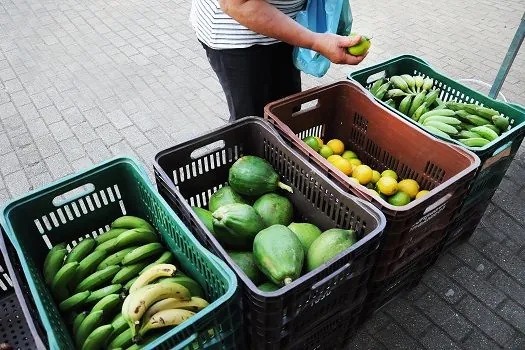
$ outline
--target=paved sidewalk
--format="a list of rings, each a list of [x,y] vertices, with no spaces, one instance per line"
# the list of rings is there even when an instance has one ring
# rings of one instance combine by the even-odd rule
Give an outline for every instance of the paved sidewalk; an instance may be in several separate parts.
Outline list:
[[[150,1],[122,0],[107,1],[97,0],[2,0],[0,4],[0,203],[92,164],[117,155],[134,155],[151,169],[151,163],[157,151],[225,123],[228,114],[222,91],[188,22],[190,0]],[[476,233],[469,242],[456,247],[439,260],[416,289],[392,303],[364,326],[350,346],[357,349],[472,349],[525,349],[525,192],[523,178],[525,171],[525,150],[522,146]],[[492,83],[525,8],[525,0],[405,1],[396,0],[379,2],[358,0],[353,2],[354,30],[374,36],[372,50],[363,67],[402,53],[411,53],[422,57],[446,73],[458,78],[473,78]],[[525,48],[522,48],[501,92],[510,100],[525,105]],[[323,79],[304,78],[304,88],[343,79],[352,68],[334,65]]]

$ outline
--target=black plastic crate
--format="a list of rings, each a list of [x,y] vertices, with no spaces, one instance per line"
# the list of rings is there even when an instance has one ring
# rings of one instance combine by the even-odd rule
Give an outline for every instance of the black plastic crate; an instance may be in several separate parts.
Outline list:
[[[320,340],[325,337],[321,334],[316,338],[311,330],[320,329],[331,323],[334,310],[346,310],[353,309],[362,304],[361,294],[366,292],[386,218],[378,209],[363,201],[343,192],[305,161],[283,141],[266,121],[256,118],[246,118],[235,123],[223,127],[197,138],[161,152],[156,157],[154,167],[158,190],[202,242],[231,266],[241,281],[243,292],[243,304],[247,334],[253,348],[276,349],[293,346],[296,341],[307,336]],[[232,163],[243,155],[254,155],[267,159],[281,176],[281,180],[293,188],[294,194],[286,194],[293,204],[296,215],[295,221],[313,222],[323,230],[334,227],[355,229],[359,240],[355,245],[340,254],[329,264],[303,276],[289,285],[271,293],[261,292],[245,275],[229,257],[225,251],[192,211],[190,206],[206,206],[209,198],[214,192],[227,183],[228,171]],[[350,322],[360,317],[356,312],[345,321]],[[340,324],[342,330],[346,325]]]
[[[30,296],[28,292],[28,287],[23,275],[16,274],[21,270],[13,248],[8,240],[4,240],[4,232],[0,226],[0,333],[0,344],[5,343],[9,345],[14,349],[45,349],[43,339],[45,340],[45,334],[40,327],[38,319],[33,319],[37,313]]]

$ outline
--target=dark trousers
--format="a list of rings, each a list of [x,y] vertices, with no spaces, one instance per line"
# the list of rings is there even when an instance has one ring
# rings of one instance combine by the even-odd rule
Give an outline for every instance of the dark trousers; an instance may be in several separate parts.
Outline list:
[[[285,43],[277,43],[270,45],[255,45],[251,47],[242,49],[232,49],[218,50],[212,49],[203,44],[209,61],[218,78],[226,96],[231,121],[248,116],[264,117],[264,106],[270,102],[301,91],[301,81],[300,72],[295,68],[292,58],[293,47]]]

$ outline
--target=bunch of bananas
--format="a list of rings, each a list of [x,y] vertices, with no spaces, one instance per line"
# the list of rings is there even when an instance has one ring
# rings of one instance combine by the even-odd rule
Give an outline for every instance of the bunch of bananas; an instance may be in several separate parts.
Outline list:
[[[426,130],[435,135],[448,139],[454,138],[468,147],[482,147],[494,140],[509,129],[509,119],[504,117],[496,110],[469,103],[445,102],[439,98],[440,89],[433,89],[434,81],[428,77],[405,75],[393,76],[387,81],[383,79],[376,80],[370,87],[371,93],[391,107],[406,115],[423,126]]]
[[[156,338],[156,334],[146,339],[142,337],[150,330],[180,323],[208,305],[201,287],[197,282],[179,271],[171,263],[175,257],[162,246],[154,229],[148,222],[140,218],[131,216],[123,216],[113,222],[109,231],[95,238],[86,238],[69,251],[65,243],[58,244],[50,250],[44,262],[43,273],[45,282],[49,287],[63,315],[72,331],[75,344],[78,349],[88,349],[138,347]],[[142,308],[148,305],[146,314],[142,313],[138,318],[139,303]]]

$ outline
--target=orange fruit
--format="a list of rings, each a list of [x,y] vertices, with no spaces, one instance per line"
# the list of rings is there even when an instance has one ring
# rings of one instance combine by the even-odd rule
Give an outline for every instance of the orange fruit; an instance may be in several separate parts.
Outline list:
[[[353,169],[352,176],[353,177],[357,179],[358,179],[359,183],[363,185],[367,184],[372,180],[373,176],[373,171],[369,166],[365,165],[358,165]]]
[[[390,196],[396,193],[398,189],[398,184],[396,180],[390,177],[386,176],[387,177],[381,177],[378,181],[376,185],[380,192],[388,196]]]
[[[319,145],[319,146],[323,146],[324,145],[324,141],[320,138],[319,137],[315,137]]]
[[[429,193],[431,191],[426,190],[422,190],[420,191],[419,191],[415,197],[417,199],[419,199],[423,197]]]
[[[326,159],[327,159],[334,154],[331,148],[325,145],[324,145],[320,147],[319,151],[320,155]]]
[[[404,179],[398,183],[398,190],[405,193],[409,195],[410,199],[414,199],[418,193],[420,188],[418,183],[415,180],[411,179]]]
[[[381,175],[378,171],[374,170],[373,169],[373,174],[371,182],[375,184],[376,184],[379,179],[380,179]]]
[[[327,158],[328,162],[332,163],[333,165],[335,161],[339,159],[342,159],[342,157],[338,155],[332,155]]]
[[[348,176],[348,175],[352,174],[352,166],[349,162],[349,161],[341,157],[340,157],[334,161],[333,165],[336,167],[346,175]]]
[[[387,169],[381,173],[381,177],[390,177],[397,181],[398,177],[398,176],[393,170],[389,169]]]
[[[341,155],[344,151],[344,145],[342,141],[338,139],[333,139],[329,141],[328,142],[326,145],[331,148],[334,154]]]

